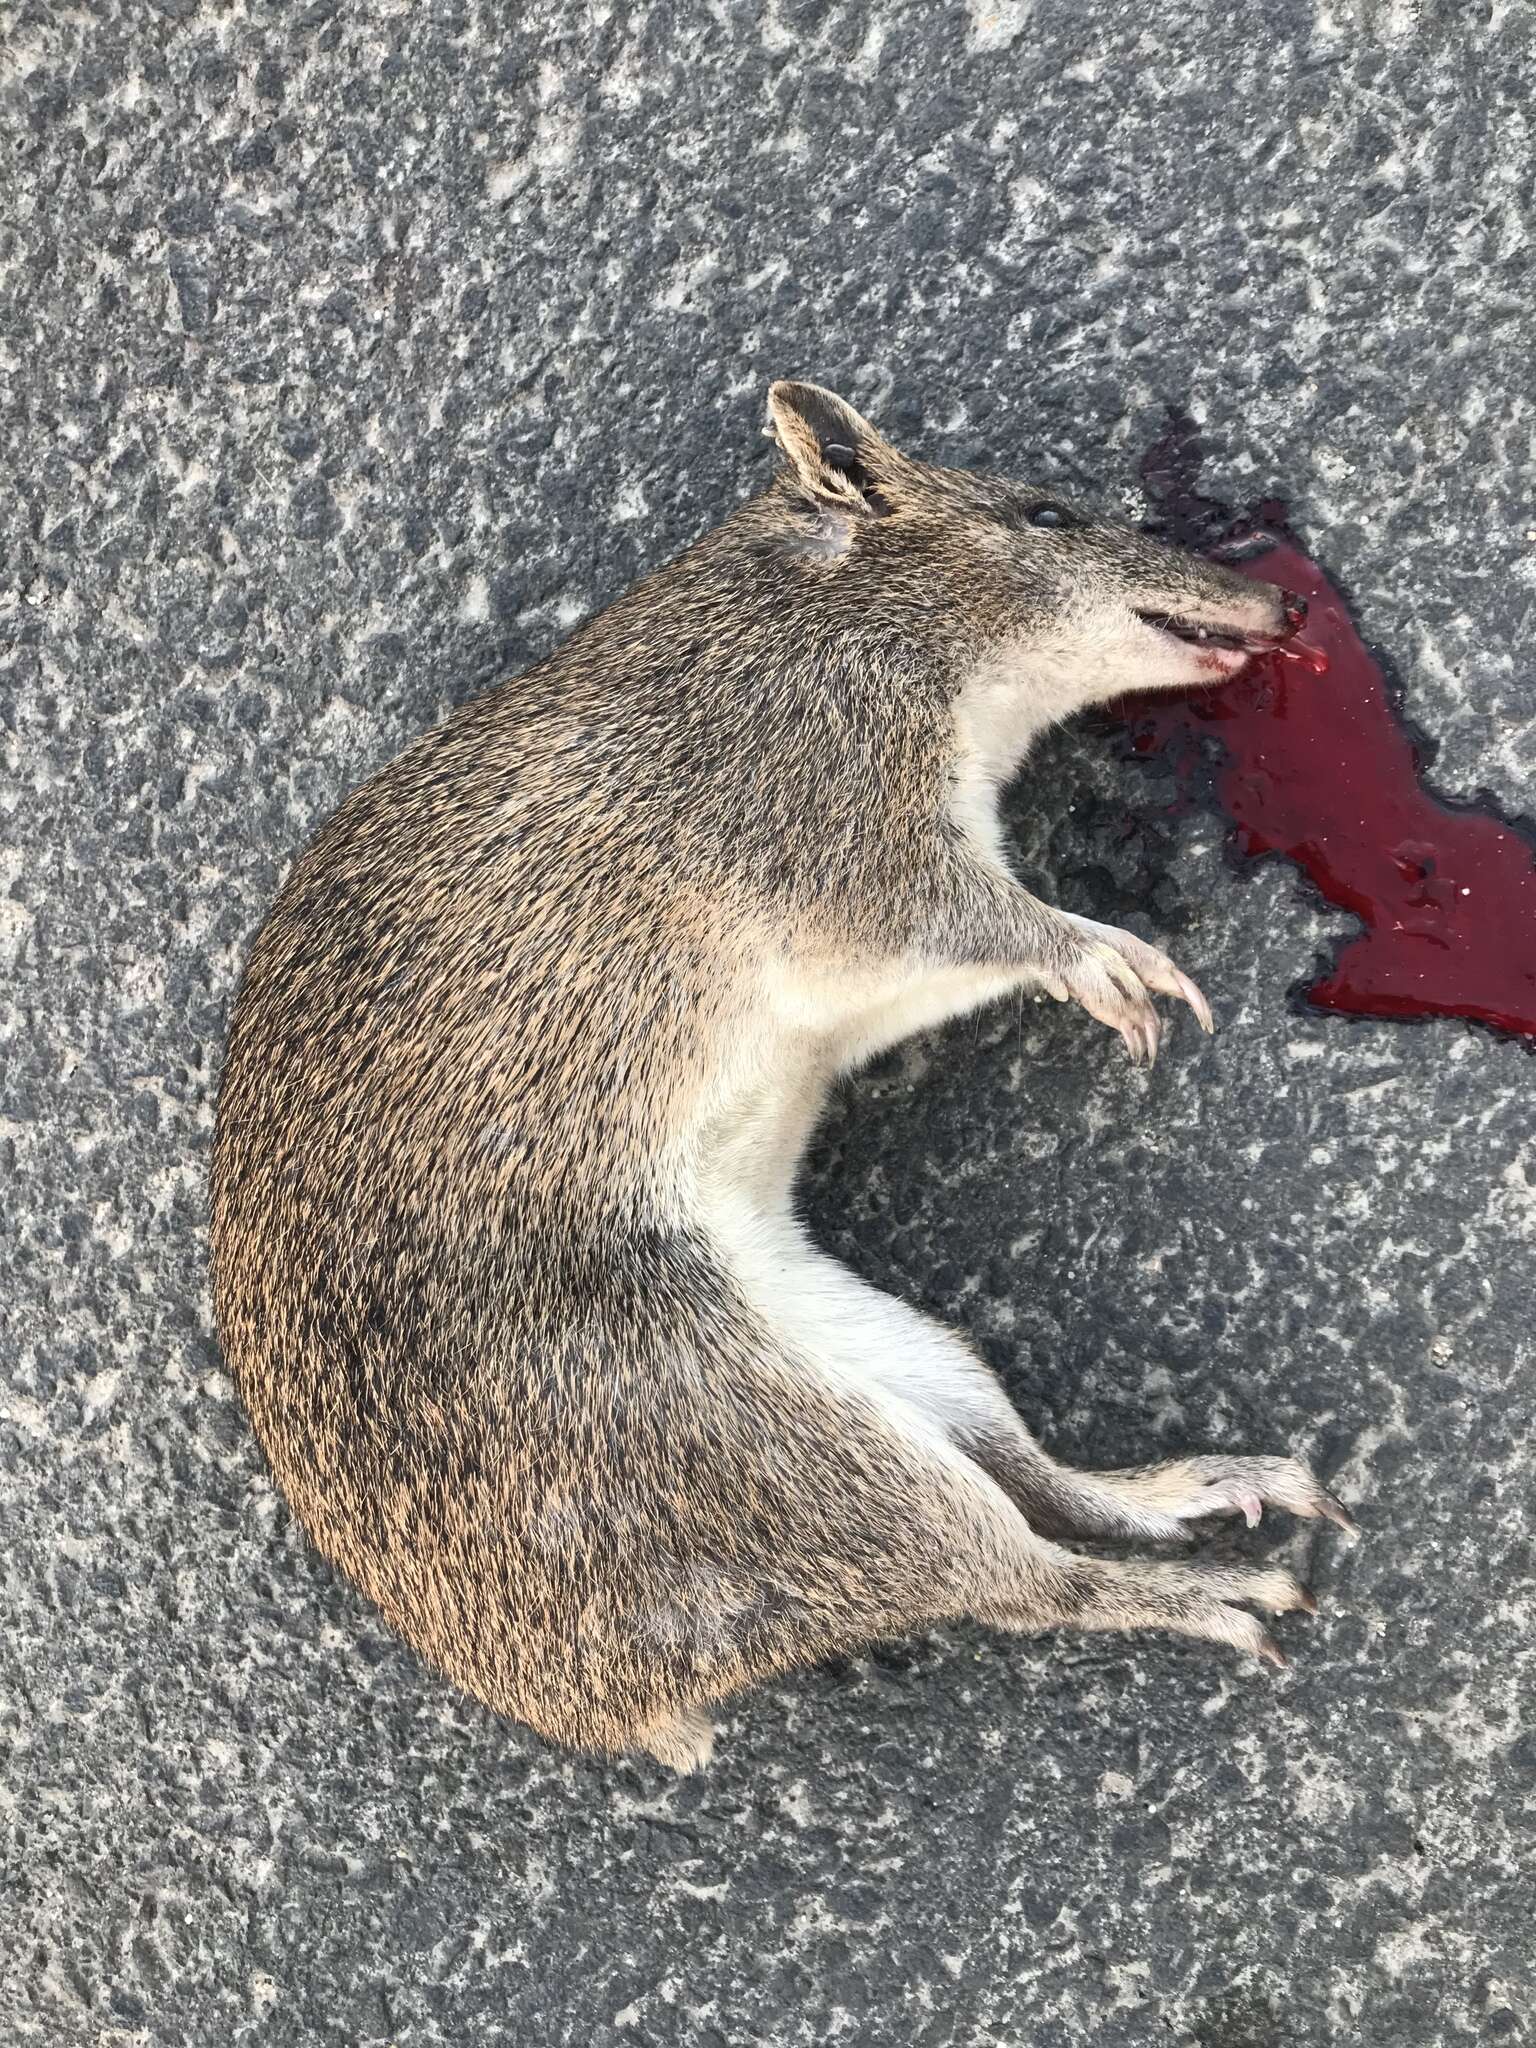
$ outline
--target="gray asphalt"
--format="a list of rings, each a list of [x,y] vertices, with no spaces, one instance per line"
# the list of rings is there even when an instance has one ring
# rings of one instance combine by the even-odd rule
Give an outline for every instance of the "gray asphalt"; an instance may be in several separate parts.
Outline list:
[[[1171,398],[1201,414],[1226,496],[1280,491],[1397,669],[1441,788],[1531,810],[1536,481],[1530,112],[1536,21],[1529,6],[1249,0],[1215,10],[1042,0],[924,9],[878,4],[549,5],[11,0],[0,21],[0,816],[5,1254],[0,1406],[0,2038],[55,2047],[863,2044],[1299,2048],[1528,2039],[1533,1973],[1533,1090],[1528,1052],[1455,1024],[1354,1024],[1297,1012],[1287,993],[1350,925],[1280,863],[1237,874],[1214,816],[1167,813],[1171,787],[1088,726],[1053,738],[1009,805],[1023,861],[1066,904],[1164,935],[1221,1013],[1214,1041],[1182,1022],[1150,1078],[1080,1015],[1002,1010],[898,1053],[848,1091],[817,1148],[807,1199],[819,1234],[856,1267],[970,1330],[1054,1449],[1109,1464],[1195,1447],[1299,1450],[1316,1458],[1363,1523],[1355,1548],[1279,1525],[1230,1542],[1295,1556],[1324,1610],[1283,1624],[1287,1675],[1165,1640],[1006,1639],[960,1628],[797,1677],[738,1703],[704,1779],[562,1756],[447,1690],[306,1549],[262,1470],[212,1339],[203,1184],[223,1030],[241,958],[286,862],[346,790],[477,686],[529,660],[763,479],[763,389],[779,373],[831,381],[918,451],[1131,493],[1135,460]]]

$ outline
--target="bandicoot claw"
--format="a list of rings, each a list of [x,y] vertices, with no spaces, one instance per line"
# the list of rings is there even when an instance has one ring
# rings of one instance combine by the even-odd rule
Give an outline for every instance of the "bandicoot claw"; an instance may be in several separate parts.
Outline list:
[[[1209,1035],[1214,1034],[1215,1026],[1209,1003],[1197,984],[1175,967],[1173,972],[1183,999],[1194,1013],[1203,1031]]]
[[[1315,1513],[1336,1526],[1345,1533],[1353,1537],[1358,1535],[1358,1525],[1335,1497],[1327,1493],[1320,1493],[1315,1506]]]
[[[1122,1027],[1122,1035],[1133,1065],[1146,1067],[1151,1065],[1156,1057],[1157,1045],[1156,1038],[1148,1026],[1140,1019],[1129,1023]]]

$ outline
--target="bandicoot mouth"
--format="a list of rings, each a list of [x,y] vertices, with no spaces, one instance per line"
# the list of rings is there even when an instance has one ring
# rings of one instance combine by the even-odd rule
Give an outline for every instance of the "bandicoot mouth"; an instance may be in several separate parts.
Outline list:
[[[1139,610],[1136,615],[1144,623],[1183,642],[1204,647],[1211,647],[1250,653],[1265,653],[1273,651],[1288,635],[1231,632],[1180,619],[1172,615]]]

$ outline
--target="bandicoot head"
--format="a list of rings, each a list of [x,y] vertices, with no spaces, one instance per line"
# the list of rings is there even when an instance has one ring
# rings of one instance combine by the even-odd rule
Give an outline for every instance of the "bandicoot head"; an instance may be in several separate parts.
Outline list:
[[[1048,698],[1056,715],[1135,690],[1217,684],[1297,630],[1306,606],[1288,593],[1073,504],[1058,492],[983,473],[928,465],[903,455],[845,401],[813,383],[780,381],[769,390],[769,429],[787,460],[767,503],[789,525],[809,574],[843,584],[853,609],[863,597],[932,628],[951,624],[968,673],[1002,684],[1013,678]]]

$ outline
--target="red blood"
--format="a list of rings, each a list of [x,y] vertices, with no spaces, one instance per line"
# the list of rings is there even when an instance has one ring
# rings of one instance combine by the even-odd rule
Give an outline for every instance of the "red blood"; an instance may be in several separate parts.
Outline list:
[[[1536,852],[1529,838],[1486,803],[1455,805],[1423,787],[1418,746],[1338,592],[1283,525],[1283,508],[1267,503],[1250,522],[1214,521],[1220,509],[1192,493],[1193,429],[1176,420],[1172,434],[1149,454],[1143,472],[1179,538],[1196,539],[1230,560],[1233,528],[1273,539],[1266,553],[1232,565],[1305,597],[1311,609],[1298,646],[1259,658],[1225,686],[1187,696],[1138,698],[1121,704],[1136,755],[1167,755],[1187,792],[1209,741],[1217,742],[1214,798],[1232,821],[1234,849],[1247,858],[1279,853],[1299,865],[1327,901],[1357,915],[1365,929],[1342,946],[1329,971],[1303,994],[1320,1009],[1383,1017],[1457,1016],[1536,1041]],[[1326,673],[1315,673],[1307,651],[1326,656]]]

